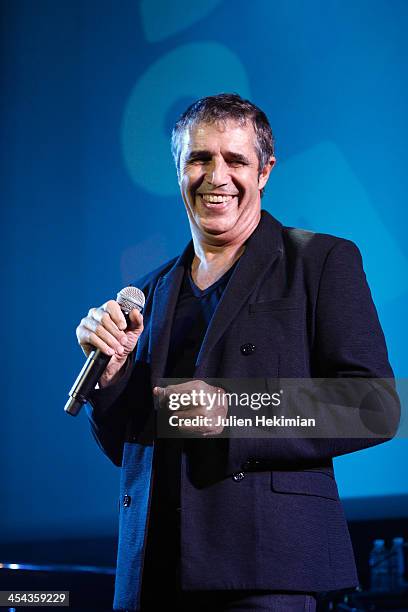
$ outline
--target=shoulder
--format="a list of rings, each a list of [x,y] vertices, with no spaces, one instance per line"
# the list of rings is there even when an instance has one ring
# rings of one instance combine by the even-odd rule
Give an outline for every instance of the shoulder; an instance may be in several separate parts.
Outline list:
[[[283,256],[289,259],[298,258],[319,262],[318,261],[324,260],[331,254],[335,255],[345,253],[353,255],[358,258],[361,258],[360,252],[356,244],[349,239],[326,233],[316,232],[309,230],[284,225],[267,211],[262,209],[261,218],[262,230],[270,233],[271,238],[282,252]],[[261,237],[266,237],[266,233]]]
[[[359,249],[353,241],[337,236],[329,234],[310,231],[298,228],[288,227],[282,226],[282,234],[284,249],[289,255],[321,263],[325,263],[327,259],[343,259],[347,260],[351,258],[361,261],[361,254]]]

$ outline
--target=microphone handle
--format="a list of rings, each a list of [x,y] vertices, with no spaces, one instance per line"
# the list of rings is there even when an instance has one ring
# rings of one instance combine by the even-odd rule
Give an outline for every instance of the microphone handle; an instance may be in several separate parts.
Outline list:
[[[64,412],[76,417],[82,407],[88,400],[89,396],[94,389],[97,383],[111,358],[111,356],[105,354],[99,349],[94,349],[89,355],[86,361],[69,393],[69,398],[64,408]]]

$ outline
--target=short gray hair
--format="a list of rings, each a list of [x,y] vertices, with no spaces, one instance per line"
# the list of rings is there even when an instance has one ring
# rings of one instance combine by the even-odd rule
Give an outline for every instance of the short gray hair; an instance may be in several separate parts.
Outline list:
[[[180,169],[180,158],[183,133],[192,126],[201,123],[209,123],[224,122],[231,120],[242,126],[251,120],[256,137],[255,146],[259,164],[259,174],[274,154],[274,140],[271,128],[266,114],[258,107],[248,100],[244,99],[236,93],[222,93],[217,95],[202,98],[190,105],[177,121],[172,132],[171,147],[178,174]]]

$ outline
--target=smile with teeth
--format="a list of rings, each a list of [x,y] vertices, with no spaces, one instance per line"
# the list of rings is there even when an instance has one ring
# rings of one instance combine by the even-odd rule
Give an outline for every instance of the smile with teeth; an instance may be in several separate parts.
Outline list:
[[[226,203],[230,201],[234,196],[230,195],[223,195],[201,194],[202,199],[206,202],[209,203]]]

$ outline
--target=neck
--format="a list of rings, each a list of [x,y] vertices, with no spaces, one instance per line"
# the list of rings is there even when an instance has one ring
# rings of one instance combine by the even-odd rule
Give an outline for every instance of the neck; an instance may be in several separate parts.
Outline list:
[[[223,275],[239,258],[245,250],[245,243],[256,227],[259,221],[259,217],[256,223],[249,225],[246,231],[234,240],[227,241],[216,244],[212,237],[208,240],[200,233],[192,231],[192,235],[195,253],[191,268],[193,279],[199,287],[203,289],[210,285]]]
[[[195,254],[192,265],[193,272],[199,268],[204,269],[202,270],[228,268],[232,266],[235,261],[239,258],[245,249],[245,243],[227,245],[229,246],[219,246],[211,245],[196,241],[193,238]]]
[[[209,265],[221,260],[234,260],[241,255],[245,247],[245,243],[258,225],[261,217],[261,210],[255,215],[247,215],[247,219],[242,219],[244,222],[244,228],[239,228],[239,224],[223,234],[215,235],[207,234],[199,229],[193,218],[189,218],[195,254],[195,258],[198,258],[203,265]]]

